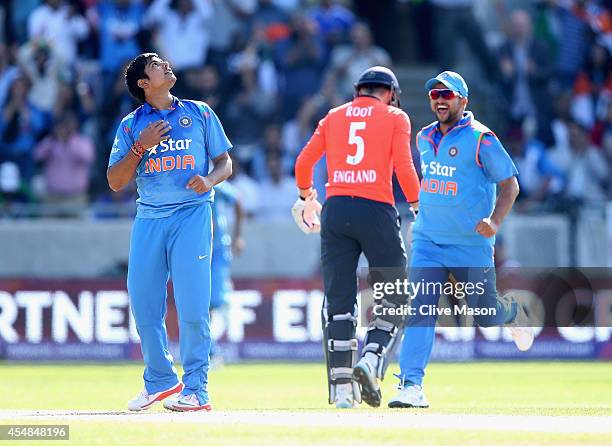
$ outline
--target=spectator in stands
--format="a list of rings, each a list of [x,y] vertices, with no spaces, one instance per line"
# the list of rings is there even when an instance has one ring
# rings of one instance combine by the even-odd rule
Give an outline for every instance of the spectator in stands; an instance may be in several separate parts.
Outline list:
[[[13,203],[24,203],[30,201],[28,194],[28,185],[22,181],[19,168],[15,163],[8,161],[6,162],[0,162],[0,206],[3,208],[8,208]]]
[[[330,78],[327,78],[319,92],[308,99],[300,108],[296,116],[292,119],[284,123],[282,130],[283,147],[287,149],[289,156],[293,163],[303,147],[308,141],[319,120],[324,117],[328,110],[340,105],[344,102],[338,95]]]
[[[85,39],[89,32],[89,26],[84,17],[78,14],[75,7],[71,4],[66,3],[64,0],[44,0],[44,3],[34,10],[28,20],[28,35],[30,40],[43,40],[49,43],[59,58],[64,62],[71,65],[75,62],[77,55],[77,45],[79,41]]]
[[[142,2],[135,0],[100,0],[86,12],[93,29],[98,32],[100,53],[100,66],[102,73],[104,92],[111,89],[117,74],[123,65],[142,51],[138,38],[141,31],[141,18],[144,12]]]
[[[175,72],[179,72],[187,69],[201,67],[206,61],[210,37],[208,25],[213,18],[213,11],[211,0],[154,0],[146,12],[144,19],[144,24],[153,28],[158,32],[154,41],[160,55],[165,59],[170,61]],[[181,75],[177,73],[177,78],[182,79]]]
[[[594,89],[585,73],[579,73],[574,82],[571,109],[571,116],[582,125],[591,128],[595,123]]]
[[[227,59],[232,48],[232,43],[236,34],[242,31],[248,31],[248,24],[252,15],[255,11],[257,6],[257,0],[212,0],[213,14],[214,19],[209,23],[210,39],[209,55],[207,63],[213,64],[219,72],[223,80],[227,73]]]
[[[284,78],[282,94],[282,113],[284,121],[294,117],[297,111],[304,101],[316,93],[320,87],[323,67],[324,55],[323,46],[317,31],[316,23],[305,16],[296,14],[292,18],[292,33],[290,38],[278,43],[276,47],[277,51],[277,62],[279,67],[280,75]]]
[[[433,13],[434,21],[431,25],[434,35],[436,58],[440,70],[446,70],[456,67],[459,41],[463,40],[470,48],[474,60],[481,64],[483,70],[489,80],[494,81],[498,79],[497,65],[486,44],[483,31],[474,14],[474,0],[429,0],[433,7]]]
[[[187,90],[184,96],[203,101],[209,105],[216,111],[217,115],[222,116],[225,103],[223,100],[220,80],[218,71],[216,67],[212,65],[207,65],[197,69],[191,70],[187,74],[185,82]]]
[[[565,147],[569,146],[569,133],[568,128],[569,124],[572,119],[571,112],[572,102],[573,96],[571,91],[565,91],[556,97],[553,103],[555,116],[551,124],[551,130],[554,138],[554,142],[552,145],[555,147]]]
[[[551,119],[549,83],[553,73],[553,65],[548,55],[550,51],[545,44],[533,38],[532,27],[532,20],[527,11],[518,9],[511,14],[509,34],[507,41],[502,45],[499,51],[499,61],[503,90],[509,103],[510,127],[522,127],[525,120],[529,118],[536,121],[538,125],[538,136],[552,142],[549,136]]]
[[[569,147],[556,147],[550,154],[553,161],[563,169],[567,182],[565,193],[566,197],[584,206],[601,206],[605,203],[610,185],[610,166],[601,150],[591,144],[589,138],[590,130],[576,121],[571,121],[568,126]]]
[[[526,141],[520,128],[513,128],[504,140],[505,145],[520,173],[519,177],[520,191],[518,206],[519,210],[542,210],[544,205],[550,208],[550,201],[559,196],[564,186],[564,176],[562,170],[549,157],[546,147],[539,141],[534,139]]]
[[[295,160],[287,151],[283,145],[282,134],[280,124],[273,123],[266,126],[264,133],[264,138],[262,150],[257,151],[253,158],[251,169],[251,176],[258,181],[265,179],[269,179],[271,175],[268,168],[268,161],[271,155],[276,156],[280,159],[281,165],[281,169],[284,174],[292,172]]]
[[[248,218],[253,217],[259,209],[260,193],[258,183],[253,180],[252,177],[246,174],[240,162],[234,158],[232,161],[232,174],[229,180],[236,189],[242,204],[244,215]]]
[[[98,105],[99,113],[97,113],[98,151],[95,163],[95,172],[94,179],[98,180],[97,186],[99,187],[100,192],[104,193],[108,190],[108,186],[106,176],[109,155],[108,148],[112,146],[119,123],[123,117],[139,106],[134,99],[129,94],[125,86],[124,66],[122,68],[117,74],[112,88],[106,91],[102,101]]]
[[[13,165],[18,171],[19,184],[29,185],[34,172],[32,149],[49,128],[51,120],[60,118],[68,111],[76,113],[81,131],[98,144],[90,191],[96,191],[97,178],[104,179],[108,153],[119,118],[136,107],[124,88],[122,62],[146,47],[153,30],[160,50],[170,58],[177,70],[185,71],[176,89],[190,92],[184,95],[209,102],[222,116],[245,168],[237,179],[252,196],[258,193],[247,174],[266,178],[269,158],[280,157],[281,172],[293,159],[327,110],[353,97],[352,80],[366,68],[374,64],[388,65],[392,62],[385,50],[375,45],[370,26],[360,23],[347,6],[377,27],[375,35],[385,36],[384,18],[406,10],[399,0],[150,0],[6,0],[0,2],[8,15],[0,26],[7,43],[0,42],[0,163],[9,161],[6,185],[14,185]],[[512,31],[493,63],[473,11],[476,0],[411,0],[431,7],[433,23],[425,19],[437,42],[439,61],[446,69],[456,61],[456,42],[465,41],[488,73],[501,71],[510,111],[517,125],[537,118],[537,139],[550,146],[565,147],[565,152],[556,149],[550,155],[532,139],[529,124],[517,161],[527,173],[520,177],[529,204],[541,196],[539,185],[549,184],[544,197],[554,198],[559,175],[547,176],[546,163],[554,164],[558,153],[580,164],[586,164],[569,147],[569,122],[576,119],[590,127],[592,140],[608,163],[612,162],[612,132],[607,111],[612,100],[610,73],[610,17],[601,0],[537,0],[535,28],[524,11],[515,12],[510,21]],[[315,186],[322,197],[326,180],[325,159],[315,167]],[[534,0],[504,1],[514,8],[531,8]],[[561,80],[567,88],[549,93],[550,77]],[[10,93],[13,83],[16,91],[29,91],[29,100],[19,101]],[[295,14],[300,5],[309,6],[300,17]],[[554,136],[554,143],[544,139],[548,128]],[[101,85],[95,98],[89,85]],[[375,10],[391,4],[379,18]],[[77,11],[87,7],[87,22]],[[554,121],[549,123],[553,108],[558,112]],[[99,42],[99,54],[89,45]],[[27,72],[27,79],[16,80],[21,73]],[[572,166],[564,166],[562,171],[567,174]],[[88,41],[89,27],[94,31]],[[602,191],[611,191],[605,183]]]
[[[265,125],[271,118],[276,110],[277,104],[275,73],[274,67],[269,60],[261,60],[258,53],[264,38],[262,32],[256,32],[248,42],[243,41],[247,36],[240,37],[236,41],[234,51],[228,59],[231,79],[228,89],[233,95],[227,99],[227,104],[225,111],[224,122],[236,149],[236,155],[243,163],[248,164],[257,150],[261,150],[263,131]]]
[[[19,75],[19,69],[11,63],[9,51],[6,45],[0,41],[0,104],[4,104],[9,91],[10,87],[13,82]]]
[[[54,50],[48,43],[43,40],[33,40],[20,48],[18,55],[18,61],[20,65],[26,73],[31,83],[31,87],[28,100],[40,110],[46,113],[51,113],[56,102],[60,83],[60,78],[68,76],[64,69],[64,65]]]
[[[259,206],[256,212],[256,218],[260,220],[271,221],[287,221],[291,219],[291,215],[289,211],[295,199],[295,180],[289,175],[283,174],[282,170],[281,159],[278,153],[270,152],[267,158],[267,167],[271,178],[263,180],[259,184],[259,194],[266,199],[260,201]],[[274,200],[269,198],[274,196]]]
[[[534,28],[534,38],[542,43],[546,44],[550,51],[550,56],[555,63],[555,69],[558,59],[559,37],[559,30],[560,26],[556,8],[555,1],[547,0],[535,0],[535,9],[533,14]]]
[[[97,107],[91,87],[85,81],[80,81],[76,84],[66,80],[60,82],[57,97],[53,110],[53,117],[55,120],[59,119],[66,113],[72,113],[76,114],[82,132],[95,140],[97,129],[95,119],[97,111]]]
[[[589,0],[570,0],[562,2],[555,2],[559,19],[559,32],[558,39],[559,43],[558,56],[558,82],[561,89],[571,87],[574,83],[579,72],[583,69],[589,53],[589,48],[594,34],[609,35],[610,31],[610,18],[609,11],[599,6],[597,1]]]
[[[328,74],[336,86],[338,92],[346,101],[353,97],[354,89],[353,85],[354,79],[358,79],[362,72],[368,68],[375,65],[389,66],[391,62],[389,54],[383,49],[373,44],[372,35],[368,25],[359,21],[351,28],[351,44],[339,46],[334,49],[331,56],[330,69]]]
[[[345,43],[348,39],[349,33],[355,21],[355,18],[352,12],[343,6],[336,0],[322,0],[319,5],[313,6],[308,12],[309,16],[317,23],[319,31],[325,45],[325,61],[327,62],[329,56],[332,50],[338,45]]]
[[[32,158],[32,150],[39,137],[47,127],[47,120],[44,114],[28,100],[30,83],[26,76],[19,76],[11,85],[9,94],[0,114],[0,162],[9,161],[13,162],[19,167],[20,175],[24,180],[29,181],[34,173],[34,166]]]
[[[594,94],[599,94],[611,84],[612,80],[612,59],[609,46],[608,47],[603,39],[599,39],[590,47],[589,54],[585,68],[585,73],[594,89]]]
[[[591,47],[587,61],[584,69],[577,77],[575,81],[574,88],[575,93],[572,107],[572,111],[576,119],[580,121],[584,126],[592,127],[600,120],[605,119],[607,111],[607,104],[612,98],[612,59],[609,51],[602,41],[594,43]]]
[[[44,200],[49,203],[57,203],[75,205],[83,205],[87,203],[87,191],[89,186],[90,166],[94,160],[95,152],[92,140],[79,133],[77,117],[74,113],[68,111],[57,120],[52,130],[52,134],[41,141],[34,150],[34,156],[35,160],[43,163],[43,167],[46,189]]]
[[[303,105],[294,119],[285,123],[282,133],[283,135],[283,146],[287,151],[286,158],[290,159],[293,165],[298,154],[311,137],[313,128],[316,128],[318,121],[324,117],[330,109],[338,106],[345,102],[336,89],[332,79],[329,76],[324,82],[321,90],[307,101]],[[324,155],[321,160],[315,165],[313,173],[313,186],[317,191],[320,202],[325,201],[327,177],[326,158]]]
[[[291,31],[289,24],[289,16],[286,11],[274,4],[274,0],[259,0],[259,4],[252,18],[252,24],[255,32],[263,34],[263,44],[268,47],[272,47],[278,42],[290,37]]]
[[[138,105],[130,95],[125,87],[125,78],[123,68],[117,75],[112,89],[106,93],[101,108],[101,112],[99,118],[101,121],[101,136],[104,142],[103,146],[107,147],[112,145],[116,129],[122,117],[134,110]],[[105,152],[104,166],[104,170],[106,170],[108,154]]]

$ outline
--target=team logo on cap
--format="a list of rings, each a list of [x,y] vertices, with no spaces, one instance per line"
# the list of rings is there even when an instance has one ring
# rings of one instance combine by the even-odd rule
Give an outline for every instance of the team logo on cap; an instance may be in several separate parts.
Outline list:
[[[449,149],[449,154],[451,157],[455,157],[458,153],[458,149],[454,146]]]
[[[181,126],[186,128],[191,126],[192,124],[192,119],[188,116],[184,115],[186,116],[181,116],[179,119],[179,123]]]

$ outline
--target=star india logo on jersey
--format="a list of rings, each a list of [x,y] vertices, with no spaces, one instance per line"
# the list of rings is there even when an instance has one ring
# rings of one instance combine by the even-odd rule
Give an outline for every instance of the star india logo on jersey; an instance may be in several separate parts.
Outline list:
[[[185,151],[189,150],[193,139],[176,139],[170,138],[163,141],[148,150],[148,158],[145,164],[145,174],[157,173],[175,170],[195,169],[195,159],[194,155],[188,154],[173,154],[160,156],[156,156],[158,153],[163,154],[167,152]]]

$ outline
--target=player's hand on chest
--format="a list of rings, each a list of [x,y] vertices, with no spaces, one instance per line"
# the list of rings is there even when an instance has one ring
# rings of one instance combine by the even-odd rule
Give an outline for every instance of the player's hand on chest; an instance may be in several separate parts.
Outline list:
[[[166,154],[176,152],[188,152],[194,155],[196,150],[203,148],[204,144],[203,132],[200,125],[199,128],[192,118],[185,114],[173,115],[167,117],[162,121],[166,123],[166,132],[155,145],[151,147],[151,155]],[[145,132],[149,126],[142,130],[141,134]]]
[[[164,120],[160,119],[149,123],[139,132],[137,139],[145,149],[149,150],[157,146],[161,142],[169,138],[171,127],[170,123]]]

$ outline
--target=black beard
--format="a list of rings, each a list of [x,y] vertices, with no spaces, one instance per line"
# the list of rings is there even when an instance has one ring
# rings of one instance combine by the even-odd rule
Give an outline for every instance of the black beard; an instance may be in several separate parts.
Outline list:
[[[439,116],[438,113],[439,112],[436,112],[436,116],[438,117],[440,123],[447,124],[459,119],[457,119],[459,116],[459,112],[452,113],[449,108],[448,112],[448,116],[446,120],[442,121]]]

